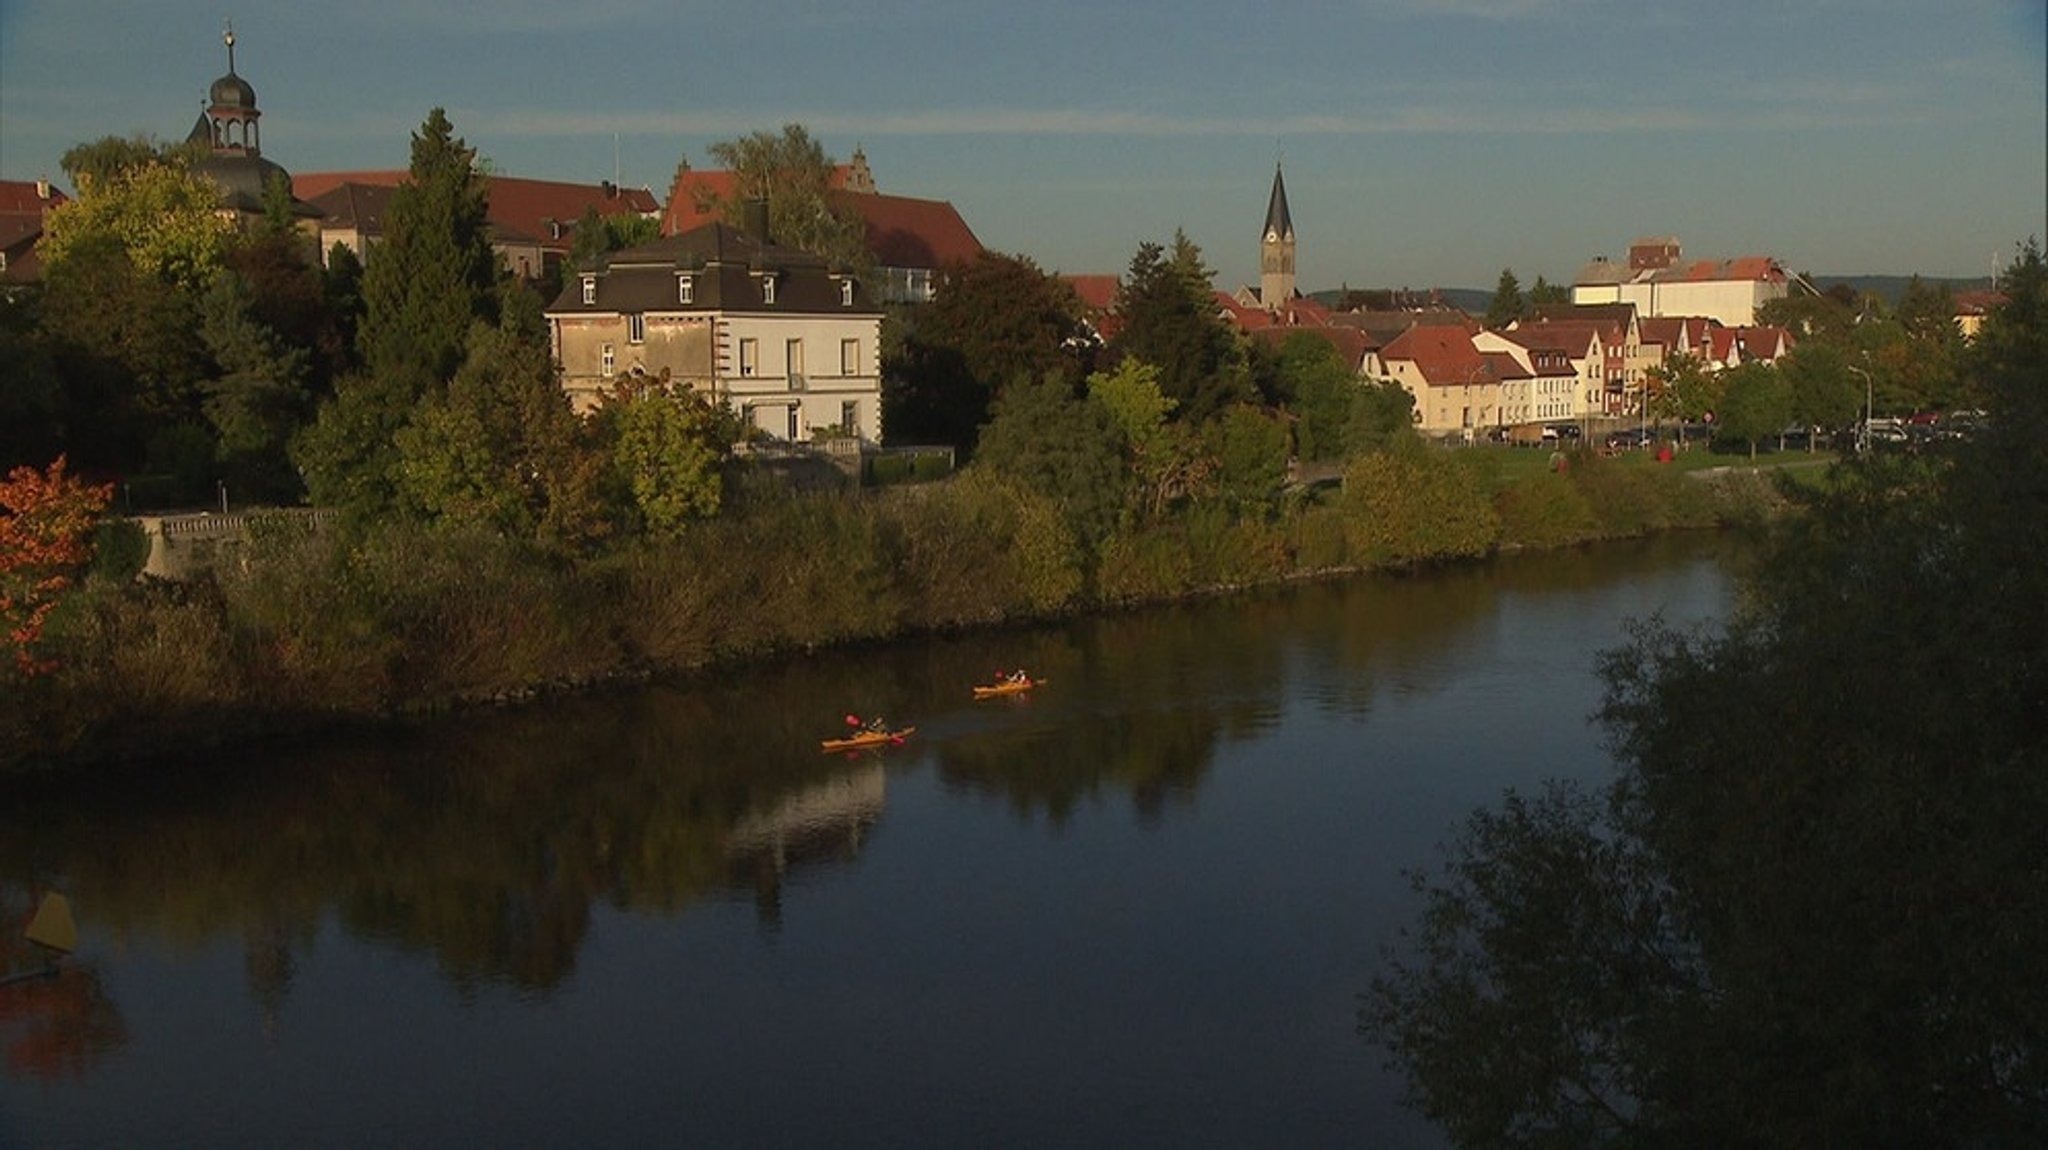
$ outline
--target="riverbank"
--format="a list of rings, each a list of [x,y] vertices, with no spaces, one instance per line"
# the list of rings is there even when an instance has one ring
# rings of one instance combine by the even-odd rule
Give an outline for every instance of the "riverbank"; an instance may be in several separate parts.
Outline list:
[[[51,622],[55,674],[10,683],[0,706],[0,769],[75,768],[112,761],[170,759],[325,728],[384,723],[455,707],[507,703],[610,683],[645,681],[847,643],[1008,624],[1329,577],[1758,520],[1786,505],[1778,483],[1755,469],[1702,477],[1587,454],[1564,472],[1506,475],[1495,452],[1415,452],[1365,456],[1350,464],[1343,487],[1260,508],[1205,504],[1096,539],[1079,538],[1048,499],[968,473],[946,483],[883,492],[758,497],[664,545],[638,544],[583,558],[544,554],[484,531],[401,523],[334,529],[283,518],[257,526],[232,566],[195,581],[91,582]]]

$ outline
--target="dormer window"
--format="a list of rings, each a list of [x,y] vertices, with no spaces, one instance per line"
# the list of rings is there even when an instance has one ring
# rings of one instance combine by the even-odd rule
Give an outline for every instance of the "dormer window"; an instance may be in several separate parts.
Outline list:
[[[776,277],[771,273],[762,275],[762,302],[767,305],[773,305],[776,301]]]
[[[854,282],[850,279],[843,279],[840,284],[840,294],[842,306],[849,307],[853,305],[854,299]]]
[[[680,304],[689,305],[694,303],[694,275],[687,273],[682,273],[677,276],[678,288],[678,300]]]
[[[582,296],[582,304],[587,305],[594,305],[596,301],[597,288],[596,277],[591,275],[581,276]]]

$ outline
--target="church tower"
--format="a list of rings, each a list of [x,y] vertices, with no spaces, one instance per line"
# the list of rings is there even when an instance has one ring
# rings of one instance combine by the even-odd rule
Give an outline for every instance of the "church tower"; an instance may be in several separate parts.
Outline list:
[[[1278,309],[1296,296],[1295,261],[1296,243],[1280,168],[1277,162],[1261,243],[1260,304],[1268,310]]]

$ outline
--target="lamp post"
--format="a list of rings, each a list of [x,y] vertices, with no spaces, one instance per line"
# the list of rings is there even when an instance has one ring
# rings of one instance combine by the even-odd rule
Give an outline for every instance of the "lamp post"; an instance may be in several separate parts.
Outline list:
[[[1873,417],[1872,398],[1872,384],[1870,371],[1860,366],[1852,364],[1844,366],[1862,376],[1866,385],[1866,415],[1858,434],[1858,455],[1864,455],[1868,453],[1870,446],[1871,422]]]

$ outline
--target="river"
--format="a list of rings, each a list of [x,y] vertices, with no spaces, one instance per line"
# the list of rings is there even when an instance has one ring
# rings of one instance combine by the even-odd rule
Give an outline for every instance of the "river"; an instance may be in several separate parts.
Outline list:
[[[1442,1137],[1398,1103],[1401,1086],[1355,1029],[1356,1000],[1417,904],[1406,880],[1474,808],[1555,775],[1599,782],[1610,768],[1595,725],[1597,652],[1623,642],[1628,619],[1713,620],[1728,611],[1730,539],[1694,535],[1503,559],[1450,571],[1325,583],[1050,626],[821,653],[686,684],[565,700],[368,738],[67,783],[18,783],[0,810],[0,922],[21,923],[44,890],[61,890],[78,920],[79,944],[57,975],[0,987],[0,1145],[28,1147],[825,1146],[1436,1146]],[[850,713],[918,727],[902,745],[848,757],[819,753]],[[1026,696],[973,702],[968,686],[1019,665],[1049,681]],[[21,970],[35,956],[11,937],[0,952]]]

